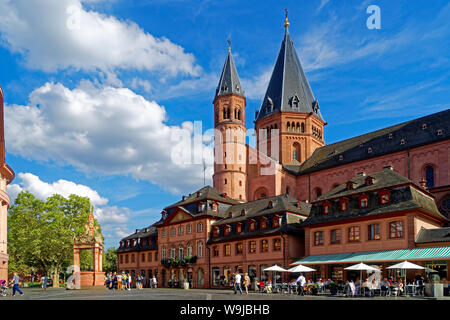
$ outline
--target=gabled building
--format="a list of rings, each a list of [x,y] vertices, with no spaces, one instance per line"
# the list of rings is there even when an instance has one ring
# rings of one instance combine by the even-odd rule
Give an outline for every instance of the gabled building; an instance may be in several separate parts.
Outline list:
[[[354,275],[343,269],[354,263],[361,262],[378,265],[383,272],[384,276],[388,276],[387,266],[393,262],[400,262],[407,259],[425,265],[438,261],[446,265],[450,262],[450,247],[433,244],[432,248],[419,248],[418,241],[423,242],[449,221],[439,211],[433,197],[428,191],[416,185],[410,180],[393,171],[391,167],[387,167],[382,171],[368,175],[362,174],[333,189],[313,202],[310,215],[302,224],[305,231],[305,257],[298,262],[303,264],[312,265],[320,276],[337,280],[345,280]]]

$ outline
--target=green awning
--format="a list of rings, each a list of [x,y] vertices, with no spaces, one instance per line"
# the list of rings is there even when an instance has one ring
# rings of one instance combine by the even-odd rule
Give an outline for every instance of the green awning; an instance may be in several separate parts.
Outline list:
[[[421,260],[441,260],[450,259],[450,247],[445,247],[416,248],[412,249],[387,250],[379,251],[371,251],[350,253],[315,255],[309,256],[295,262],[292,264],[317,264],[340,263],[376,262],[376,261]]]

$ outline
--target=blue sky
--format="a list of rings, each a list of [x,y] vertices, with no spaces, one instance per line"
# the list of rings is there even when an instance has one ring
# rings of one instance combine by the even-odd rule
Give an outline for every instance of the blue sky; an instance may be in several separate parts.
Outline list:
[[[450,4],[446,1],[335,1],[331,0],[299,1],[266,1],[112,0],[59,0],[14,1],[0,0],[0,80],[5,96],[7,161],[17,174],[8,191],[13,198],[20,190],[28,190],[43,199],[55,192],[65,194],[73,192],[89,196],[96,207],[96,216],[103,227],[107,247],[116,246],[119,239],[135,229],[149,225],[159,218],[161,209],[203,186],[202,165],[179,165],[171,162],[172,134],[179,132],[192,132],[192,121],[202,121],[203,131],[213,126],[212,101],[227,51],[227,38],[231,38],[233,55],[247,98],[246,120],[248,129],[253,127],[254,113],[260,106],[284,33],[284,7],[289,10],[290,34],[326,121],[324,136],[328,144],[404,121],[447,109],[450,104]],[[378,5],[381,11],[381,29],[367,29],[368,5]],[[211,167],[208,167],[207,183],[211,184]],[[205,149],[212,147],[205,141]]]

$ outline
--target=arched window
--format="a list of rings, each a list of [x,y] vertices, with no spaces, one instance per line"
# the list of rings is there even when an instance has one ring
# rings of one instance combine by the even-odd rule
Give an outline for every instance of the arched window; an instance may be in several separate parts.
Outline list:
[[[242,186],[242,181],[239,181],[239,186]]]
[[[227,184],[227,179],[224,179],[224,184]]]
[[[289,195],[290,189],[288,185],[286,188],[286,192],[284,192],[288,195]]]
[[[241,112],[239,109],[237,114],[238,116],[238,120],[241,120]]]
[[[297,121],[296,128],[296,130],[294,131],[299,132],[300,130],[300,125]]]
[[[179,248],[179,259],[183,259],[184,255],[184,249],[182,245],[180,245]]]
[[[197,252],[197,256],[200,257],[198,258],[203,257],[203,243],[201,242],[198,243]]]
[[[290,131],[290,122],[287,122],[286,129],[288,131]]]
[[[427,188],[433,188],[434,186],[434,180],[435,178],[434,173],[434,169],[432,166],[428,166],[425,168],[426,184]]]
[[[234,110],[234,119],[235,119],[239,118],[237,116],[237,111],[239,110],[235,109]]]
[[[186,255],[187,257],[191,257],[192,255],[192,245],[189,243],[187,246],[186,251]]]
[[[292,157],[292,162],[296,161],[300,162],[301,158],[301,154],[300,145],[298,142],[296,142],[293,144]]]
[[[176,250],[175,246],[172,246],[171,249],[171,258],[175,258],[176,254]]]
[[[223,119],[226,119],[227,116],[226,112],[226,108],[224,108],[223,111]]]
[[[304,133],[305,131],[305,127],[304,123],[301,123],[301,132]]]

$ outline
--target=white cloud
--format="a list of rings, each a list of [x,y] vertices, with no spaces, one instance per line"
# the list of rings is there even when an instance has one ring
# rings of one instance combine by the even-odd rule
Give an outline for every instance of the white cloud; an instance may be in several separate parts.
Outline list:
[[[98,192],[85,185],[77,184],[71,181],[61,179],[52,183],[48,183],[43,181],[37,176],[31,173],[19,173],[17,176],[19,183],[12,184],[7,186],[7,191],[11,198],[12,203],[20,191],[28,191],[34,195],[37,198],[41,200],[45,200],[55,194],[59,194],[65,197],[74,194],[84,197],[88,197],[93,205],[97,206],[107,204],[108,199],[101,197]]]
[[[52,183],[44,182],[37,176],[31,173],[19,173],[16,179],[17,183],[11,184],[7,186],[7,191],[11,199],[12,204],[20,191],[27,191],[31,193],[37,198],[44,201],[52,195],[57,194],[67,197],[72,194],[89,198],[91,203],[95,206],[94,215],[102,228],[103,235],[110,244],[115,245],[117,241],[131,233],[127,224],[134,213],[128,207],[106,206],[109,200],[100,196],[98,192],[85,185],[79,184],[74,182],[61,179]],[[135,215],[140,215],[138,211]]]
[[[249,79],[244,77],[242,80],[242,85],[245,91],[246,97],[250,99],[258,99],[262,100],[266,91],[273,69],[273,67],[270,67],[258,75],[253,77]]]
[[[2,15],[0,22],[0,34],[3,41],[12,52],[21,53],[24,57],[28,67],[42,70],[49,72],[70,68],[94,71],[98,70],[109,71],[116,69],[130,69],[153,71],[161,71],[173,75],[180,74],[196,75],[200,72],[201,68],[195,64],[193,55],[185,52],[183,48],[166,38],[157,38],[141,29],[137,24],[131,21],[125,21],[93,11],[87,11],[79,0],[13,0],[2,0],[0,4],[0,11]]]
[[[148,101],[127,88],[113,88],[108,86],[96,87],[90,81],[85,81],[72,90],[59,83],[48,83],[34,90],[29,97],[30,101],[29,105],[7,105],[5,109],[6,125],[5,132],[8,152],[33,160],[46,161],[55,161],[61,164],[68,164],[87,172],[96,172],[109,175],[130,175],[137,179],[143,179],[164,187],[173,192],[189,191],[203,185],[203,174],[201,162],[197,164],[177,164],[172,161],[172,150],[183,151],[191,149],[191,140],[175,142],[171,141],[173,135],[185,133],[192,135],[192,123],[186,122],[179,126],[169,126],[165,124],[167,116],[164,108],[153,101]],[[212,146],[203,147],[208,163],[212,163]],[[208,176],[211,171],[211,167],[207,170]]]

